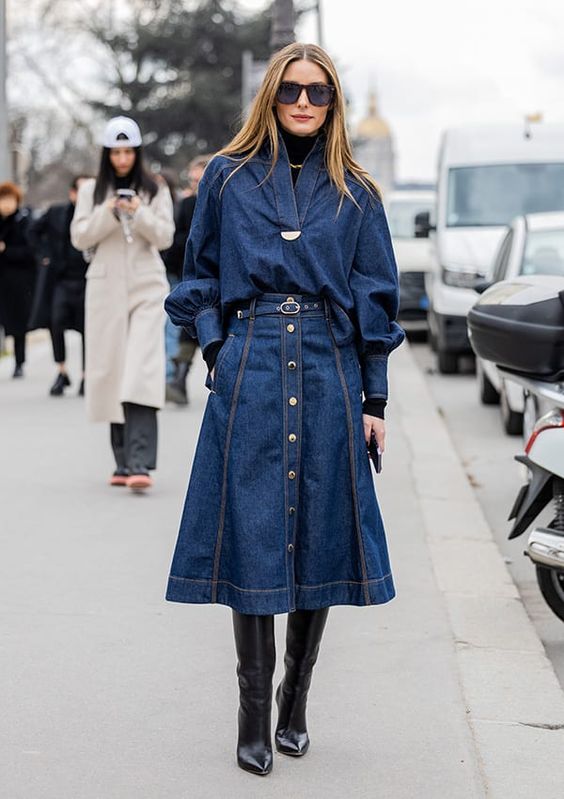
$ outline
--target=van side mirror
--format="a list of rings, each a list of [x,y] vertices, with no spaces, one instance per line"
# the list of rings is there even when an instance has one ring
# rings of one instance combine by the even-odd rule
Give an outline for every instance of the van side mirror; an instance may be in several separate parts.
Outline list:
[[[414,230],[415,238],[429,238],[430,232],[436,230],[435,226],[430,223],[430,211],[422,211],[415,215],[414,220]]]

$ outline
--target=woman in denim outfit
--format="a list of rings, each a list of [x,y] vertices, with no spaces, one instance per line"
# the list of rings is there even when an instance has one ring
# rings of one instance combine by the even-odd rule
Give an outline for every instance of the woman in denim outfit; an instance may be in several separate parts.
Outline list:
[[[270,720],[275,659],[274,614],[288,612],[284,678],[275,695],[279,711],[275,740],[277,750],[285,755],[302,756],[309,746],[305,714],[307,693],[330,605],[369,605],[387,602],[395,596],[385,538],[366,450],[372,432],[384,450],[383,411],[387,396],[387,356],[402,341],[403,333],[395,321],[398,304],[397,270],[383,207],[375,181],[353,160],[345,126],[343,95],[333,62],[315,45],[291,44],[273,56],[246,123],[228,146],[210,161],[203,177],[186,252],[183,281],[168,297],[165,306],[173,322],[197,337],[208,366],[209,395],[194,460],[167,592],[168,601],[224,604],[232,607],[240,689],[238,765],[261,776],[272,771]]]

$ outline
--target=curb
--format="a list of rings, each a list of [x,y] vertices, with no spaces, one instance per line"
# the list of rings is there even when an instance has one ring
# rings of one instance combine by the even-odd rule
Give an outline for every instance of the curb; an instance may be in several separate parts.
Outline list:
[[[552,665],[530,620],[457,455],[445,423],[438,412],[424,378],[406,341],[391,359],[394,404],[398,407],[401,425],[410,449],[412,473],[436,581],[445,602],[452,632],[461,688],[466,704],[466,713],[482,770],[485,795],[501,799],[527,797],[537,794],[553,797],[563,796],[564,768],[561,764],[564,747],[564,696]]]

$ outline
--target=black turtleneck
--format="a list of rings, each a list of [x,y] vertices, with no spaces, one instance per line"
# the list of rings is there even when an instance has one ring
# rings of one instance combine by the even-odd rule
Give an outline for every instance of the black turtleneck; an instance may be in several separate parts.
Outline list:
[[[123,176],[119,176],[116,174],[114,174],[114,190],[125,189],[131,189],[131,173],[126,174],[128,175]]]
[[[279,124],[279,129],[287,150],[290,164],[293,183],[295,185],[297,179],[302,165],[305,159],[312,149],[317,139],[317,135],[309,136],[297,136],[287,131]]]

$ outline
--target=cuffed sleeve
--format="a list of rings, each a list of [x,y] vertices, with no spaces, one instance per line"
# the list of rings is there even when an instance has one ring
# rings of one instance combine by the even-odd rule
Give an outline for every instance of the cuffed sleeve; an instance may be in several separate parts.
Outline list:
[[[174,325],[184,327],[190,336],[197,339],[203,352],[212,341],[223,341],[221,314],[218,299],[217,281],[210,279],[201,280],[184,281],[174,288],[165,301],[165,309]]]
[[[375,398],[364,399],[362,409],[364,414],[372,416],[384,420],[385,416],[385,408],[387,403],[386,400]]]
[[[115,230],[119,223],[105,201],[101,205],[94,206],[94,198],[95,180],[87,180],[79,188],[75,210],[70,228],[71,242],[76,249],[84,251],[95,247]]]
[[[213,177],[213,159],[201,180],[191,227],[186,246],[182,281],[165,300],[165,309],[174,324],[186,328],[189,335],[197,338],[203,353],[212,342],[224,341],[221,312],[219,284],[219,218],[217,190],[217,181]]]
[[[388,383],[387,379],[388,355],[381,355],[377,356],[364,354],[361,359],[363,390],[365,398],[386,399],[388,396]]]
[[[165,250],[172,245],[174,234],[174,217],[172,199],[168,187],[164,184],[159,186],[157,193],[148,205],[142,203],[137,209],[133,217],[132,230],[138,233],[159,250]]]
[[[353,295],[360,340],[360,355],[362,371],[364,398],[376,398],[385,400],[388,396],[387,369],[388,354],[404,340],[404,332],[396,321],[399,304],[399,291],[398,274],[389,231],[383,207],[379,200],[370,198],[364,211],[350,277],[350,287]]]

